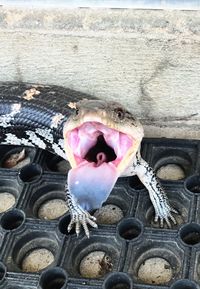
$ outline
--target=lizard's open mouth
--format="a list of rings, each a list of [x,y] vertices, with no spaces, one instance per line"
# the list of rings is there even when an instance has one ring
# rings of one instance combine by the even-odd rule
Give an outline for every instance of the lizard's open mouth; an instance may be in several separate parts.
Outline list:
[[[82,208],[89,210],[101,207],[102,203],[107,199],[117,179],[121,173],[129,164],[131,159],[130,157],[135,153],[138,147],[137,141],[124,133],[111,128],[99,122],[92,121],[88,121],[79,126],[64,132],[65,144],[65,150],[69,161],[72,167],[68,175],[68,184],[69,190],[73,192],[73,196],[77,199]]]
[[[76,167],[80,165],[85,162],[89,162],[93,164],[94,167],[97,167],[104,163],[111,163],[117,168],[119,165],[127,156],[131,152],[134,145],[134,139],[124,133],[118,131],[110,128],[100,123],[96,122],[85,122],[79,127],[72,130],[67,133],[67,148],[69,152],[69,160],[72,165],[72,167]]]

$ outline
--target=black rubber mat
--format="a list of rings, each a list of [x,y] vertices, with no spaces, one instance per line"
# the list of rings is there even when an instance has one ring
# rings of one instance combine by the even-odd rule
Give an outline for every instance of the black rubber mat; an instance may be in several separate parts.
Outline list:
[[[200,278],[200,162],[200,141],[160,139],[144,139],[142,147],[142,154],[145,160],[154,168],[161,183],[168,195],[171,203],[179,214],[175,216],[178,222],[169,229],[165,224],[162,229],[154,221],[154,211],[147,191],[137,177],[120,178],[117,182],[102,210],[92,213],[97,214],[99,228],[90,230],[91,235],[88,240],[82,231],[78,238],[73,232],[68,233],[67,228],[70,218],[69,213],[63,208],[60,214],[58,208],[64,206],[64,186],[66,179],[66,171],[70,168],[62,159],[47,152],[30,148],[25,148],[27,161],[22,168],[7,168],[9,156],[21,151],[22,147],[0,146],[0,261],[0,288],[9,289],[31,289],[35,288],[46,289],[96,289],[100,288],[109,289],[195,289],[199,288]]]

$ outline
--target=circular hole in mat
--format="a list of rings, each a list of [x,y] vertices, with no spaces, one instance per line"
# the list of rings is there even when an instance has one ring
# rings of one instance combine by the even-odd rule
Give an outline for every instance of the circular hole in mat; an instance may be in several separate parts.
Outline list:
[[[5,265],[1,262],[0,263],[0,284],[2,280],[3,281],[5,277],[6,273],[6,269]]]
[[[20,170],[19,175],[20,179],[24,182],[32,182],[38,180],[42,173],[42,169],[41,169],[40,165],[36,164],[29,164],[31,165],[27,165]]]
[[[48,153],[47,157],[46,158],[46,165],[49,170],[55,172],[65,173],[70,169],[70,165],[69,162],[59,156],[51,154]]]
[[[14,209],[5,213],[4,214],[1,219],[0,223],[2,228],[6,230],[12,230],[16,229],[22,225],[25,219],[25,216],[23,212],[17,209]]]
[[[117,206],[113,204],[108,204],[95,211],[94,216],[95,217],[97,218],[97,224],[115,224],[118,222],[124,217],[123,212],[120,207]]]
[[[152,257],[154,258],[149,258],[143,261],[138,270],[138,279],[146,284],[153,284],[157,285],[161,284],[165,284],[171,280],[173,276],[173,273],[172,268],[169,262],[162,258],[158,257]]]
[[[192,165],[192,160],[189,154],[186,152],[180,149],[175,149],[171,148],[166,150],[161,150],[161,152],[156,153],[153,160],[153,167],[156,172],[157,176],[161,179],[170,180],[178,180],[183,179],[188,176],[189,176],[191,171]]]
[[[12,259],[16,265],[21,271],[28,272],[37,272],[45,268],[54,262],[57,257],[60,246],[60,244],[56,237],[55,238],[54,232],[50,232],[49,230],[32,231],[28,230],[23,236],[17,238],[13,247],[11,251]]]
[[[16,200],[15,196],[11,193],[7,192],[2,192],[4,191],[0,192],[0,213],[2,213],[13,207],[16,201]]]
[[[118,232],[119,234],[123,239],[130,240],[136,239],[142,232],[142,224],[137,220],[133,218],[126,218],[128,219],[124,219],[119,223],[118,228]]]
[[[15,169],[19,169],[25,166],[26,165],[28,165],[31,161],[30,155],[28,153],[24,148],[20,147],[19,148],[15,148],[11,150],[7,153],[6,154],[2,161],[2,167],[5,168]]]
[[[196,289],[198,288],[196,284],[193,282],[189,280],[183,279],[184,280],[179,280],[177,281],[173,284],[172,285],[170,288],[171,289]]]
[[[166,180],[177,180],[184,179],[186,177],[184,169],[179,165],[177,164],[167,164],[158,168],[158,170],[156,172],[157,176],[161,179]]]
[[[131,278],[125,273],[119,272],[115,273],[111,273],[105,280],[103,284],[103,289],[132,289],[133,287]]]
[[[129,178],[129,183],[130,187],[134,189],[135,190],[141,190],[145,189],[145,187],[138,177],[137,176],[133,176]]]
[[[28,252],[24,258],[23,258],[21,267],[23,272],[37,272],[45,268],[51,264],[52,264],[54,260],[54,256],[51,251],[48,250],[44,248],[39,248],[41,249],[35,249]]]
[[[113,266],[112,261],[109,255],[102,251],[93,251],[87,255],[81,260],[79,270],[80,273],[83,278],[100,278],[102,277],[106,274],[111,271]]]
[[[74,226],[70,232],[69,233],[67,229],[71,219],[71,216],[69,215],[65,215],[67,216],[64,216],[60,219],[58,227],[61,233],[67,235],[69,235],[70,233],[70,235],[75,233],[75,229]]]
[[[200,193],[200,175],[194,175],[190,177],[185,181],[185,185],[186,189],[193,193]]]
[[[67,275],[64,270],[58,267],[54,267],[54,268],[47,270],[41,274],[41,276],[39,282],[41,289],[63,289],[67,282]]]
[[[192,224],[187,224],[183,226],[180,230],[180,237],[183,242],[188,245],[192,246],[197,244],[200,243],[200,226],[199,224],[191,223]]]
[[[51,220],[56,219],[63,215],[68,211],[68,207],[67,206],[66,201],[57,198],[49,200],[48,200],[42,203],[38,210],[38,216],[40,219]]]

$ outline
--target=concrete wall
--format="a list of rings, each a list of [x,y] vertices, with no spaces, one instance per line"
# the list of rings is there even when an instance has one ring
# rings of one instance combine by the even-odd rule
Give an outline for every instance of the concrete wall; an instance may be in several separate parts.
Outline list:
[[[146,136],[160,136],[186,138],[200,138],[200,11],[178,11],[115,9],[51,9],[7,8],[3,6],[0,9],[0,81],[22,81],[61,85],[106,99],[118,100],[128,107],[139,117],[145,126]]]

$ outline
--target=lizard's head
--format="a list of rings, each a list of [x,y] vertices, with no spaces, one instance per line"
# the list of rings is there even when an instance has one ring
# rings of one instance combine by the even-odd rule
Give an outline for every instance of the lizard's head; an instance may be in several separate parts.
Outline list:
[[[99,194],[108,196],[116,180],[125,170],[131,163],[135,154],[139,147],[143,136],[143,129],[140,123],[131,113],[118,103],[114,102],[107,102],[99,100],[83,100],[75,104],[73,113],[66,123],[64,129],[64,146],[67,157],[72,167],[68,180],[69,184],[79,199],[83,198],[83,206],[87,209],[100,206],[99,204],[87,205],[87,202],[80,191],[80,186],[89,191],[88,187],[90,182],[94,190],[100,189]],[[78,193],[76,194],[76,189],[78,189]]]

